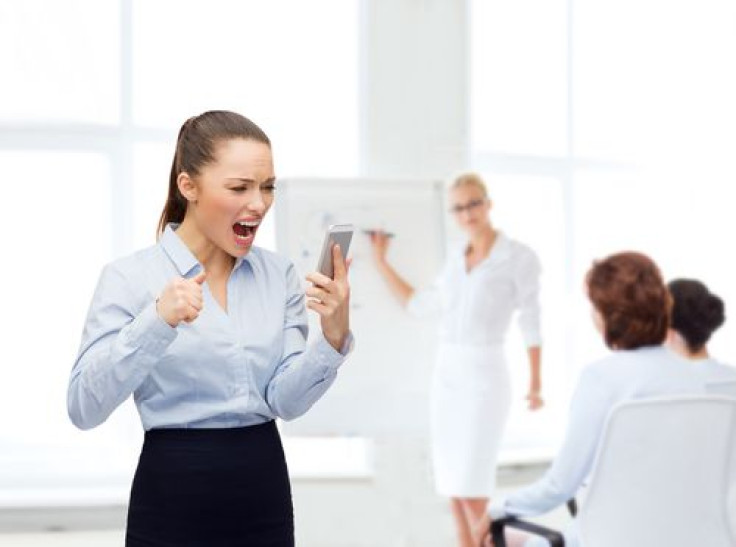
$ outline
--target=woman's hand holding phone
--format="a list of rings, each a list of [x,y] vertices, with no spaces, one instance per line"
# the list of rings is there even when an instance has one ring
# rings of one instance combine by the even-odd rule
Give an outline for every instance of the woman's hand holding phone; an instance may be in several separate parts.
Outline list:
[[[348,279],[348,273],[350,261],[346,261],[342,255],[339,245],[334,244],[332,248],[332,256],[334,271],[334,279],[319,272],[313,272],[305,277],[314,285],[306,289],[307,301],[307,307],[320,315],[321,326],[324,337],[330,345],[338,351],[341,351],[349,331],[349,307],[350,289]]]

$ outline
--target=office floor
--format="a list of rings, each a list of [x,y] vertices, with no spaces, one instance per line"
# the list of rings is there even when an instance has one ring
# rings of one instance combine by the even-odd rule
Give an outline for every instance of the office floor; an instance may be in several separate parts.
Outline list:
[[[124,531],[120,530],[106,531],[65,532],[27,533],[16,533],[0,534],[0,544],[4,547],[121,547],[124,542]]]

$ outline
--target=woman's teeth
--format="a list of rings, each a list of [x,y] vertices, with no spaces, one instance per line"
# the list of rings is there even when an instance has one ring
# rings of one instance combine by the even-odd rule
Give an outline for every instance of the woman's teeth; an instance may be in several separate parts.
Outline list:
[[[233,225],[233,229],[236,235],[240,237],[247,237],[253,234],[260,223],[256,221],[241,221],[237,222]]]
[[[236,244],[247,246],[252,242],[259,224],[259,221],[240,221],[233,224],[233,229],[236,241]]]

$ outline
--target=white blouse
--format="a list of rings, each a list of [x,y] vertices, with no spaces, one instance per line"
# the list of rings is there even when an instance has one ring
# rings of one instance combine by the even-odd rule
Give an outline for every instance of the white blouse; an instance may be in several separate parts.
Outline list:
[[[699,373],[703,377],[708,393],[733,397],[736,397],[736,368],[730,365],[722,363],[712,358],[708,358],[700,360],[690,360],[688,361]]]
[[[454,250],[450,255],[441,273],[430,287],[415,292],[406,307],[415,316],[441,313],[440,341],[444,343],[490,346],[503,345],[514,311],[519,309],[518,322],[527,347],[537,346],[541,344],[539,293],[540,262],[533,250],[500,232],[488,256],[467,273],[465,261],[466,243]]]

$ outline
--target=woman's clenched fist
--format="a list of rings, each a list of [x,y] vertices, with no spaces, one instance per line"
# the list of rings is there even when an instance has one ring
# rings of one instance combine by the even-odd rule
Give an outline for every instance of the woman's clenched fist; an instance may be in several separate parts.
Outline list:
[[[166,286],[157,300],[156,307],[158,315],[172,327],[177,327],[181,321],[189,323],[197,318],[203,306],[202,285],[206,278],[206,272],[203,271],[191,279],[179,278],[174,279]]]

